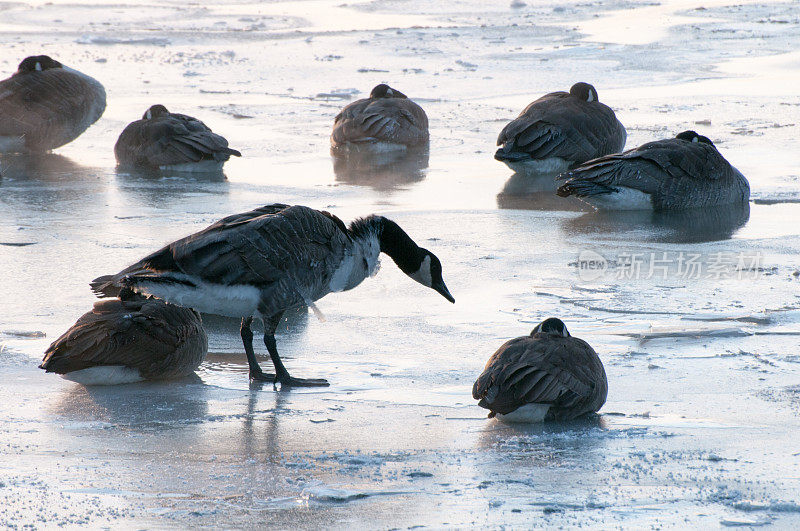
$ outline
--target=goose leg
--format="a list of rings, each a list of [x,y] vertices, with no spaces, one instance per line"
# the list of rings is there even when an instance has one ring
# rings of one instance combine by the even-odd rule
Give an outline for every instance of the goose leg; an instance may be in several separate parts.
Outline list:
[[[267,319],[264,324],[265,329],[264,340],[266,346],[270,354],[276,373],[276,381],[287,387],[295,386],[300,387],[328,386],[330,384],[324,379],[304,379],[291,377],[282,362],[278,353],[274,334],[281,319],[283,314],[281,312]]]
[[[275,383],[275,375],[264,373],[260,367],[255,357],[253,346],[253,334],[250,326],[253,320],[253,316],[242,318],[240,332],[246,353],[249,367],[249,376],[250,380],[271,382]]]

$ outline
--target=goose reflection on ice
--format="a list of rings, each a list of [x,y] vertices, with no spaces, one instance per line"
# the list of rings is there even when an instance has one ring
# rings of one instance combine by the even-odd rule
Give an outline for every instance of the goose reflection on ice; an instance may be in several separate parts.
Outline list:
[[[0,188],[3,198],[11,205],[25,205],[37,210],[52,212],[72,212],[76,209],[89,210],[103,201],[106,193],[108,176],[105,169],[80,165],[71,159],[62,155],[51,153],[39,154],[0,154]]]
[[[109,386],[92,386],[86,387],[77,384],[68,388],[54,404],[54,413],[71,422],[100,426],[111,425],[135,431],[159,431],[202,422],[208,414],[208,388],[196,374],[185,378],[167,381],[149,381],[123,385]]]
[[[131,196],[149,206],[162,206],[187,194],[205,193],[215,195],[227,194],[229,190],[229,184],[223,171],[194,173],[140,169],[131,170],[130,168],[123,169],[118,167],[116,171],[118,188],[123,193]]]
[[[497,204],[500,209],[506,209],[552,211],[591,211],[592,207],[576,198],[572,197],[563,198],[556,195],[556,190],[559,184],[555,179],[558,173],[514,173],[506,182],[497,197]]]
[[[484,459],[486,466],[508,467],[507,460],[524,461],[527,467],[536,468],[540,466],[553,467],[578,459],[586,466],[585,458],[605,442],[606,437],[602,434],[608,429],[601,414],[594,414],[578,419],[560,422],[547,422],[531,424],[507,424],[499,421],[487,419],[485,429],[478,438],[478,445],[493,456],[494,460]],[[490,472],[486,476],[496,475]]]
[[[69,158],[59,154],[51,153],[34,153],[32,154],[6,154],[0,155],[0,174],[2,178],[12,181],[19,181],[34,180],[51,183],[66,180],[73,180],[87,177],[85,173],[90,172],[90,168],[83,167]]]
[[[602,234],[609,238],[630,239],[667,243],[702,243],[729,239],[748,222],[750,214],[750,203],[745,203],[672,211],[597,211],[564,221],[564,230],[570,233],[591,234]]]
[[[331,148],[333,167],[337,182],[354,185],[370,187],[377,191],[392,191],[423,180],[429,161],[429,149],[427,145],[423,148],[388,152],[361,151],[351,150],[344,152]]]

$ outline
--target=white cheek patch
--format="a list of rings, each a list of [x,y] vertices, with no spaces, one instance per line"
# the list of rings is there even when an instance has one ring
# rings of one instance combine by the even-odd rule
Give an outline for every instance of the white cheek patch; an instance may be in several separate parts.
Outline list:
[[[697,137],[693,137],[692,139],[692,143],[696,143],[699,142],[699,138]]]
[[[430,287],[432,286],[432,280],[430,266],[431,261],[430,256],[426,256],[422,262],[420,267],[418,271],[410,275],[409,276],[416,281],[425,286]]]
[[[152,114],[150,110],[148,109],[146,112],[146,119],[148,119],[148,120],[152,118]]]
[[[588,96],[587,101],[590,102],[595,101],[594,91],[593,91],[590,89],[588,93]]]
[[[35,70],[38,71],[42,71],[42,67],[40,62],[36,62],[35,65]]]
[[[386,94],[386,95],[391,97],[392,95],[393,97],[393,91],[391,89],[387,89]]]

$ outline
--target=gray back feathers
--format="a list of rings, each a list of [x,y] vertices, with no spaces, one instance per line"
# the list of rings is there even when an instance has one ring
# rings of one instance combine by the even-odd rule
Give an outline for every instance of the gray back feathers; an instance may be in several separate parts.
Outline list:
[[[622,153],[606,156],[588,162],[571,171],[562,174],[558,179],[567,180],[558,190],[558,196],[577,195],[591,201],[591,197],[616,192],[618,187],[624,187],[650,194],[655,210],[662,210],[721,205],[744,202],[749,199],[749,184],[742,174],[728,163],[713,144],[672,138],[648,143]]]
[[[543,96],[526,107],[518,117],[505,126],[499,135],[497,143],[501,148],[497,151],[496,159],[512,161],[526,159],[541,160],[558,157],[575,165],[597,157],[622,150],[626,139],[626,130],[609,107],[595,100],[587,101],[567,92],[555,92]]]
[[[102,85],[90,77],[72,70],[59,67],[44,70],[20,72],[7,79],[0,81],[0,137],[21,137],[24,142],[23,151],[37,152],[50,150],[71,142],[101,117],[106,105],[106,94]]]
[[[513,339],[502,345],[488,361],[484,370],[473,385],[473,397],[479,401],[480,406],[489,409],[494,413],[508,414],[522,406],[531,403],[550,405],[548,419],[567,420],[597,411],[605,402],[607,391],[607,382],[603,365],[596,353],[585,341],[572,337],[564,337],[552,334],[539,333]]]
[[[303,206],[272,204],[247,212],[226,217],[203,230],[168,245],[115,275],[96,279],[91,286],[96,293],[114,295],[126,276],[131,275],[135,279],[167,275],[171,278],[205,282],[229,286],[244,285],[257,287],[262,294],[260,311],[267,316],[318,299],[328,293],[330,281],[351,242],[343,223],[332,215]]]
[[[371,143],[378,142],[393,143],[408,146],[419,146],[429,142],[428,119],[423,109],[413,101],[404,97],[382,97],[361,99],[348,105],[336,116],[331,137],[331,145],[338,146],[350,143]]]
[[[165,114],[132,122],[122,131],[114,147],[117,162],[124,166],[133,166],[145,168],[153,168],[199,162],[205,160],[223,162],[228,160],[231,155],[241,156],[240,152],[228,147],[228,141],[222,136],[212,132],[203,122],[187,115],[166,112]]]
[[[100,301],[47,349],[41,367],[47,371],[62,374],[93,367],[121,365],[139,370],[143,378],[168,378],[188,375],[201,364],[207,352],[207,337],[198,314],[192,310],[153,299],[142,299],[123,301],[117,299]]]

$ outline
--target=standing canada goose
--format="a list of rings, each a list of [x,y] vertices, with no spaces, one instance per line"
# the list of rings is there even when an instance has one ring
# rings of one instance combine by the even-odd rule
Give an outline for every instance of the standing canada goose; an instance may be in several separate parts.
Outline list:
[[[133,295],[129,300],[109,299],[96,302],[92,311],[85,314],[46,350],[40,369],[59,374],[66,379],[87,385],[109,385],[134,382],[146,379],[162,379],[183,377],[192,373],[204,360],[208,347],[207,338],[199,315],[193,310],[154,299]]]
[[[184,172],[219,172],[231,155],[241,156],[240,152],[228,147],[228,141],[223,137],[214,133],[201,121],[189,116],[170,112],[162,105],[153,105],[144,114],[142,118],[129,124],[120,135],[113,149],[119,166],[156,170],[170,170]]]
[[[358,100],[348,105],[335,117],[331,140],[331,147],[345,149],[365,149],[375,151],[404,149],[424,146],[429,142],[428,119],[423,109],[404,94],[384,84],[380,84],[372,89],[369,98]]]
[[[248,361],[250,379],[277,382],[287,386],[311,386],[328,385],[326,380],[306,380],[291,377],[279,357],[274,334],[284,311],[303,305],[314,307],[313,302],[330,293],[352,289],[377,271],[379,252],[387,253],[405,274],[454,302],[443,280],[441,263],[433,253],[418,246],[397,224],[386,218],[373,215],[353,221],[348,228],[340,219],[328,213],[303,206],[272,204],[247,212],[226,217],[203,230],[168,245],[115,275],[96,278],[91,285],[95,293],[113,297],[123,286],[138,292],[151,295],[207,313],[241,318],[241,334]],[[254,355],[251,326],[254,317],[261,319],[265,327],[264,341],[278,376],[263,373]]]
[[[616,210],[671,210],[734,204],[748,201],[750,192],[749,184],[745,177],[724,158],[709,139],[692,131],[684,131],[674,138],[651,142],[625,152],[595,159],[559,176],[558,179],[567,181],[556,192],[563,197],[574,195],[601,209]]]
[[[607,395],[607,380],[603,365],[596,353],[585,341],[570,336],[563,322],[555,318],[548,318],[533,329],[530,336],[518,337],[507,342],[498,349],[488,361],[484,370],[473,385],[473,397],[479,401],[479,406],[490,410],[489,418],[495,417],[508,422],[537,422],[545,420],[569,420],[598,411],[604,405]]]
[[[0,81],[0,152],[41,152],[51,150],[66,144],[75,139],[100,118],[106,108],[106,94],[102,85],[96,80],[82,73],[67,67],[46,55],[28,57],[19,64],[18,69],[10,78]]]
[[[621,151],[624,147],[626,139],[626,130],[616,117],[613,110],[599,101],[596,89],[588,83],[579,82],[573,85],[569,92],[560,91],[547,94],[528,105],[519,116],[504,127],[497,140],[498,149],[494,157],[517,172],[557,173],[584,162],[604,155]]]

